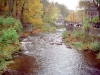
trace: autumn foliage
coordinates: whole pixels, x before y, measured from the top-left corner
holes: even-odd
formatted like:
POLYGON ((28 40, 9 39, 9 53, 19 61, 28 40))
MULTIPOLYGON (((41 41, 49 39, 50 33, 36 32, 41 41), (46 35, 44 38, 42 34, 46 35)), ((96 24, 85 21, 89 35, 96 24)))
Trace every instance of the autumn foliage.
POLYGON ((42 27, 40 26, 44 24, 43 23, 41 17, 43 13, 42 8, 43 6, 41 2, 40 4, 40 0, 0 0, 0 15, 5 16, 3 17, 12 16, 14 18, 18 19, 19 20, 23 23, 26 24, 24 23, 29 23, 33 25, 33 26, 42 27))

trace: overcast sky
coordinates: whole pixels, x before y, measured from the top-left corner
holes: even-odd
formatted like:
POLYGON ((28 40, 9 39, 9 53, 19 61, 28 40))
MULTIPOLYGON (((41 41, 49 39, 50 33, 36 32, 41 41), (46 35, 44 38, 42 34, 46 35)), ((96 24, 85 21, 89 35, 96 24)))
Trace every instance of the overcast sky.
POLYGON ((74 10, 75 10, 79 0, 50 0, 48 1, 58 2, 58 3, 66 5, 69 9, 74 10))

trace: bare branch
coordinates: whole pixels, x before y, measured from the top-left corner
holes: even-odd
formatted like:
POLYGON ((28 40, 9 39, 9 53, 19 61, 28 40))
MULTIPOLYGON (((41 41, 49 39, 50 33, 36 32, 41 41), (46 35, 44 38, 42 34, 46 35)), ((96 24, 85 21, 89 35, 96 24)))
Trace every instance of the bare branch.
POLYGON ((97 7, 98 7, 98 0, 93 0, 94 5, 97 7))

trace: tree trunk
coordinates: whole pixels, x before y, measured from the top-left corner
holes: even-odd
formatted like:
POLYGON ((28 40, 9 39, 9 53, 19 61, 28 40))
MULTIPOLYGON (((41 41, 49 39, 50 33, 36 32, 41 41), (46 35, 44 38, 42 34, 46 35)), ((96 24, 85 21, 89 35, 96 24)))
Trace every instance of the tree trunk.
POLYGON ((18 19, 18 5, 17 0, 16 1, 16 19, 18 19))
POLYGON ((24 0, 21 11, 21 15, 20 19, 23 24, 23 16, 24 10, 25 2, 24 0))
POLYGON ((14 0, 8 0, 9 8, 9 16, 12 16, 14 3, 14 0))
POLYGON ((98 10, 99 14, 99 22, 100 20, 100 10, 98 10))
POLYGON ((98 10, 99 22, 100 20, 100 5, 97 9, 98 10))

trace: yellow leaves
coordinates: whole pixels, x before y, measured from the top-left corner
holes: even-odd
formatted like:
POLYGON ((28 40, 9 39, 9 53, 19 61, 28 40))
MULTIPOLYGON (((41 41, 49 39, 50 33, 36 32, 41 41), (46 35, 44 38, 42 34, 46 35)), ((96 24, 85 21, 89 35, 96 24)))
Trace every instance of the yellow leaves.
POLYGON ((51 11, 54 6, 51 2, 46 9, 45 12, 47 13, 51 11))
POLYGON ((36 14, 35 13, 30 7, 29 9, 30 15, 36 14))
POLYGON ((53 3, 50 3, 47 8, 46 8, 44 12, 45 12, 44 17, 43 16, 44 21, 53 21, 53 23, 56 19, 57 21, 57 17, 60 12, 58 8, 56 6, 55 7, 53 3))
POLYGON ((74 11, 73 11, 69 12, 69 13, 66 19, 66 20, 70 22, 77 22, 77 17, 74 11))
POLYGON ((3 45, 2 50, 3 51, 7 54, 9 52, 12 54, 14 51, 18 51, 20 48, 21 47, 16 44, 6 44, 8 45, 3 45))
POLYGON ((36 18, 29 18, 29 21, 33 26, 40 27, 43 25, 42 19, 38 17, 36 18))
POLYGON ((7 6, 3 8, 5 9, 3 10, 8 11, 9 9, 9 7, 7 6))
POLYGON ((26 7, 27 7, 25 11, 24 12, 24 21, 26 21, 26 23, 29 23, 33 25, 34 26, 38 27, 42 25, 43 23, 41 17, 41 16, 43 13, 42 8, 43 6, 40 2, 40 0, 28 0, 25 6, 26 7))

